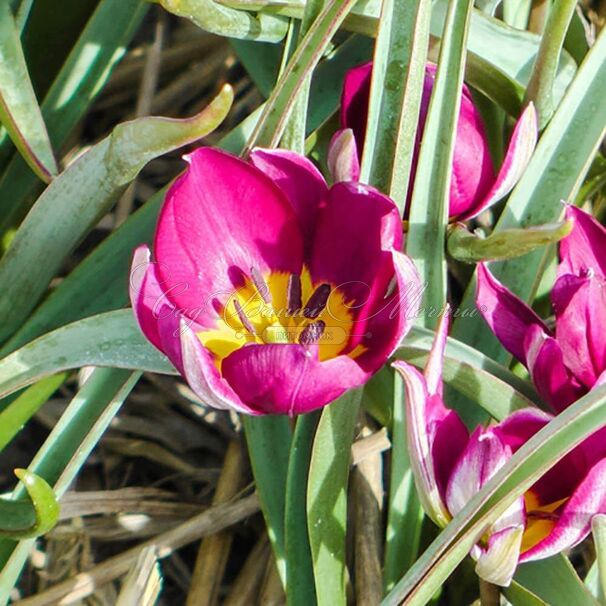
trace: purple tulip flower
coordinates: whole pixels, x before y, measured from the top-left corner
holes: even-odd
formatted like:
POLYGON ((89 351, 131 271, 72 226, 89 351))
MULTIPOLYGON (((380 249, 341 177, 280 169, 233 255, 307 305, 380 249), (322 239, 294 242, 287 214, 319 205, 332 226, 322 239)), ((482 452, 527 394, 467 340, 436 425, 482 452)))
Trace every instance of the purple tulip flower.
POLYGON ((418 307, 419 278, 411 260, 401 252, 402 227, 397 208, 391 200, 373 188, 354 182, 340 182, 329 188, 321 174, 309 160, 290 151, 255 149, 248 162, 212 148, 200 148, 185 158, 190 166, 170 187, 159 218, 153 246, 153 257, 145 244, 136 249, 131 274, 131 302, 140 327, 151 343, 165 353, 205 405, 252 414, 300 414, 322 407, 350 389, 363 385, 387 360, 411 326, 418 307))
MULTIPOLYGON (((462 96, 456 136, 451 179, 449 215, 451 219, 463 221, 475 217, 504 197, 515 185, 528 164, 537 142, 537 117, 534 107, 531 103, 521 115, 512 134, 511 140, 500 171, 495 176, 484 125, 468 88, 464 85, 462 96)), ((341 100, 341 127, 347 129, 353 129, 359 155, 362 151, 365 137, 372 70, 372 62, 351 69, 346 75, 341 100)), ((424 83, 411 177, 411 182, 414 180, 419 151, 435 78, 436 68, 435 64, 427 64, 424 83)))
MULTIPOLYGON (((426 513, 440 526, 445 526, 473 497, 524 443, 551 420, 552 416, 532 407, 518 411, 497 425, 477 428, 471 435, 455 411, 448 409, 443 402, 442 370, 448 325, 448 313, 441 320, 424 374, 402 360, 393 363, 405 381, 408 442, 412 469, 418 493, 426 513)), ((597 513, 606 512, 606 462, 603 449, 596 449, 590 439, 565 456, 490 526, 471 552, 479 576, 491 583, 508 586, 519 563, 546 558, 578 544, 590 531, 592 517, 597 513)))

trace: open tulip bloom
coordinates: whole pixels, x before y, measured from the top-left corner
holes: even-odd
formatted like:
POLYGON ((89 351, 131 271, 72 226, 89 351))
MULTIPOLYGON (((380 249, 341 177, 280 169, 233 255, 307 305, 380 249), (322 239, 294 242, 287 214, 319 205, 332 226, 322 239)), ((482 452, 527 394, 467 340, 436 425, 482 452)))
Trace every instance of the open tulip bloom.
MULTIPOLYGON (((449 216, 451 220, 467 220, 475 217, 493 205, 509 193, 521 176, 528 163, 536 145, 538 132, 536 111, 530 103, 520 117, 515 127, 501 168, 496 176, 493 166, 484 125, 468 88, 463 86, 459 117, 457 127, 450 186, 449 216)), ((345 129, 352 129, 357 143, 358 154, 363 149, 367 120, 372 70, 372 63, 366 63, 350 70, 346 75, 341 100, 341 126, 345 129)), ((411 177, 414 182, 419 150, 435 78, 436 68, 435 64, 427 64, 424 83, 411 177)))
POLYGON ((410 327, 418 307, 419 277, 410 259, 401 252, 402 220, 393 201, 372 188, 355 182, 339 182, 330 188, 310 160, 285 150, 254 150, 248 162, 212 148, 200 148, 185 158, 190 165, 169 189, 158 222, 152 254, 145 244, 135 251, 131 276, 131 302, 140 327, 151 343, 163 351, 206 405, 252 414, 300 414, 322 407, 350 389, 360 386, 386 362, 410 327))
MULTIPOLYGON (((406 395, 407 430, 411 464, 418 492, 425 511, 438 525, 445 526, 526 441, 549 422, 552 416, 537 409, 529 408, 518 411, 494 426, 479 427, 470 434, 456 412, 447 408, 443 402, 442 369, 448 326, 448 314, 444 313, 424 373, 401 360, 393 363, 404 379, 406 395)), ((486 581, 503 586, 509 585, 518 563, 549 557, 577 544, 590 532, 592 515, 606 511, 606 462, 604 448, 598 450, 590 439, 575 449, 555 465, 487 529, 470 554, 477 560, 476 573, 486 581)))

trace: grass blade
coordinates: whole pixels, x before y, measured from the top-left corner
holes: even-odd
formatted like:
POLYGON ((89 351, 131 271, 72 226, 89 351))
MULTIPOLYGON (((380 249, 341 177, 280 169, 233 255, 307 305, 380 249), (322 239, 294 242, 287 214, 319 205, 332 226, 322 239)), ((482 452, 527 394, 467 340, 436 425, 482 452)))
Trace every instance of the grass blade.
POLYGON ((167 358, 152 346, 142 334, 130 309, 124 309, 87 318, 58 329, 35 340, 0 360, 0 398, 51 374, 85 366, 106 366, 118 368, 135 369, 166 374, 176 374, 174 368, 167 358))
POLYGON ((23 158, 38 177, 47 182, 58 172, 58 168, 38 103, 28 73, 18 32, 8 3, 4 2, 0 4, 0 119, 23 158))
POLYGON ((309 538, 312 554, 318 606, 341 606, 346 604, 346 589, 348 578, 345 557, 347 517, 347 489, 350 464, 351 450, 361 397, 361 390, 353 390, 323 409, 314 440, 307 487, 307 503, 309 538))
MULTIPOLYGON (((445 23, 438 67, 424 131, 410 209, 410 227, 406 243, 406 251, 414 260, 425 288, 424 297, 424 308, 439 310, 446 304, 446 273, 445 244, 446 226, 448 221, 449 189, 452 170, 452 162, 463 81, 464 55, 472 4, 471 0, 456 0, 450 4, 445 23)), ((429 327, 435 327, 437 317, 426 314, 422 321, 429 327)))

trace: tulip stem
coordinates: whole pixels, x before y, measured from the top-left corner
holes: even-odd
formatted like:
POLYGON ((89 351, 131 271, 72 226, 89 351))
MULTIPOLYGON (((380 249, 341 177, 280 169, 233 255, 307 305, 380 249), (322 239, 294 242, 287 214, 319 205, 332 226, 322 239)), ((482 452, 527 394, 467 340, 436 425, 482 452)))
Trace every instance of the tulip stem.
POLYGON ((480 602, 481 606, 499 606, 500 602, 500 589, 498 586, 491 583, 479 577, 480 602))
POLYGON ((531 77, 526 92, 525 103, 534 102, 538 113, 540 130, 544 128, 554 112, 553 88, 564 40, 578 0, 561 0, 553 3, 543 34, 531 77))

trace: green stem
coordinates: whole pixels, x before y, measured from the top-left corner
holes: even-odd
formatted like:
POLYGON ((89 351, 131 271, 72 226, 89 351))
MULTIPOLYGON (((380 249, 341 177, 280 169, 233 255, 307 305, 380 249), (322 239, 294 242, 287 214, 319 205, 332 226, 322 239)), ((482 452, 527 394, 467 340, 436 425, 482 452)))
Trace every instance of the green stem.
POLYGON ((577 0, 559 0, 553 3, 543 34, 531 77, 526 92, 525 102, 534 102, 538 113, 540 129, 544 128, 554 112, 553 85, 557 74, 557 70, 567 30, 577 4, 577 0))
POLYGON ((316 603, 316 596, 311 551, 308 534, 306 501, 307 497, 307 481, 314 438, 320 414, 320 410, 299 416, 296 424, 289 458, 286 484, 285 525, 285 549, 287 576, 286 594, 288 606, 305 606, 316 603))

